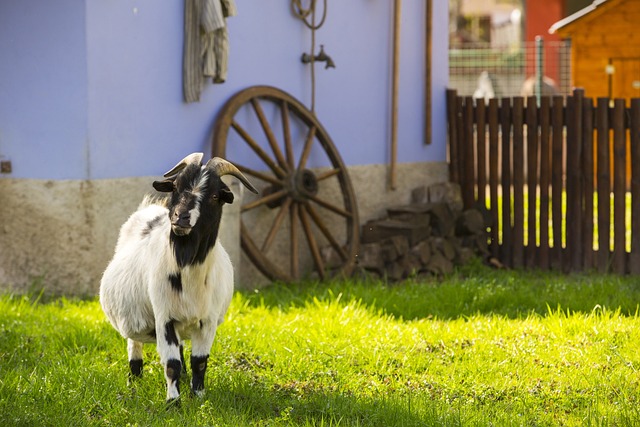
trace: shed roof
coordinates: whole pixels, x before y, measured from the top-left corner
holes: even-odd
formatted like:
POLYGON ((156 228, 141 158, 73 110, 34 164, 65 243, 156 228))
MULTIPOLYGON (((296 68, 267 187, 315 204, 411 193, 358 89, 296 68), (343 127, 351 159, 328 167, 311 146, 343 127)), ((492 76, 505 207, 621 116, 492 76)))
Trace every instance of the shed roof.
POLYGON ((607 11, 625 1, 626 0, 594 0, 592 4, 572 14, 553 24, 548 31, 551 34, 557 32, 562 35, 567 35, 571 33, 571 30, 576 23, 584 21, 589 21, 596 18, 607 11))

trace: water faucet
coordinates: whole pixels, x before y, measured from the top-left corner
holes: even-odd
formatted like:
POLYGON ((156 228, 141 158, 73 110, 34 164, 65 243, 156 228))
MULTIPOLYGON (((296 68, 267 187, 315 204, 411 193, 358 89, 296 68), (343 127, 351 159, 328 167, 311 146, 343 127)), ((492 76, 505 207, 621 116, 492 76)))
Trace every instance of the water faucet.
MULTIPOLYGON (((326 62, 325 69, 332 68, 336 67, 331 57, 324 52, 324 46, 320 44, 320 52, 313 57, 313 62, 326 62)), ((312 62, 312 57, 308 53, 303 53, 301 61, 306 64, 312 62)))

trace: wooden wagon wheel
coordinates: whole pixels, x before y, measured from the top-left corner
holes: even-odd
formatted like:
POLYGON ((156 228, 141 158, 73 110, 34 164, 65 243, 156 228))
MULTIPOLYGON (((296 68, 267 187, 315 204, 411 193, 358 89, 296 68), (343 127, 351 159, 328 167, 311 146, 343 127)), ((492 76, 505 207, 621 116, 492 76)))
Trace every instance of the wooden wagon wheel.
POLYGON ((313 267, 321 279, 339 274, 348 275, 353 271, 359 239, 359 225, 356 198, 344 163, 325 129, 306 107, 286 92, 267 86, 254 86, 239 92, 227 101, 217 117, 213 133, 212 154, 229 160, 250 177, 260 192, 259 196, 247 195, 241 207, 241 244, 244 251, 259 270, 270 279, 289 282, 300 279, 304 274, 306 264, 313 267))

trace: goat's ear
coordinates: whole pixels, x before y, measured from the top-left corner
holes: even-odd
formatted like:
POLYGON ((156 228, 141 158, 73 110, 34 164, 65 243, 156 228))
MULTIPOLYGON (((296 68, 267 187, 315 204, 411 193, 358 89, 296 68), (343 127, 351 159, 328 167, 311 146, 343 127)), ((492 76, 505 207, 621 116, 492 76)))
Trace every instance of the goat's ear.
POLYGON ((152 185, 153 185, 154 189, 160 192, 172 192, 174 187, 174 180, 168 179, 166 180, 158 181, 154 181, 152 185))
POLYGON ((224 188, 220 190, 220 199, 226 203, 231 204, 234 200, 234 196, 232 192, 227 188, 224 188))

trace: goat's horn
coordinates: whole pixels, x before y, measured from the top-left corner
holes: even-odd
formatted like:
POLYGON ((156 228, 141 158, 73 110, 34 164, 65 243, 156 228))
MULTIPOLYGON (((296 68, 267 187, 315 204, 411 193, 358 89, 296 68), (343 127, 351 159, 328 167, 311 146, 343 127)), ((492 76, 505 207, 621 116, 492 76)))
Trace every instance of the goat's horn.
POLYGON ((254 193, 258 194, 258 191, 248 180, 237 167, 228 161, 224 159, 218 157, 214 157, 207 162, 207 167, 211 167, 215 172, 219 176, 227 175, 231 175, 235 177, 241 181, 248 189, 254 193))
POLYGON ((200 152, 190 154, 183 159, 170 170, 164 174, 164 177, 169 177, 177 174, 189 164, 193 163, 198 165, 200 164, 204 154, 200 152))

